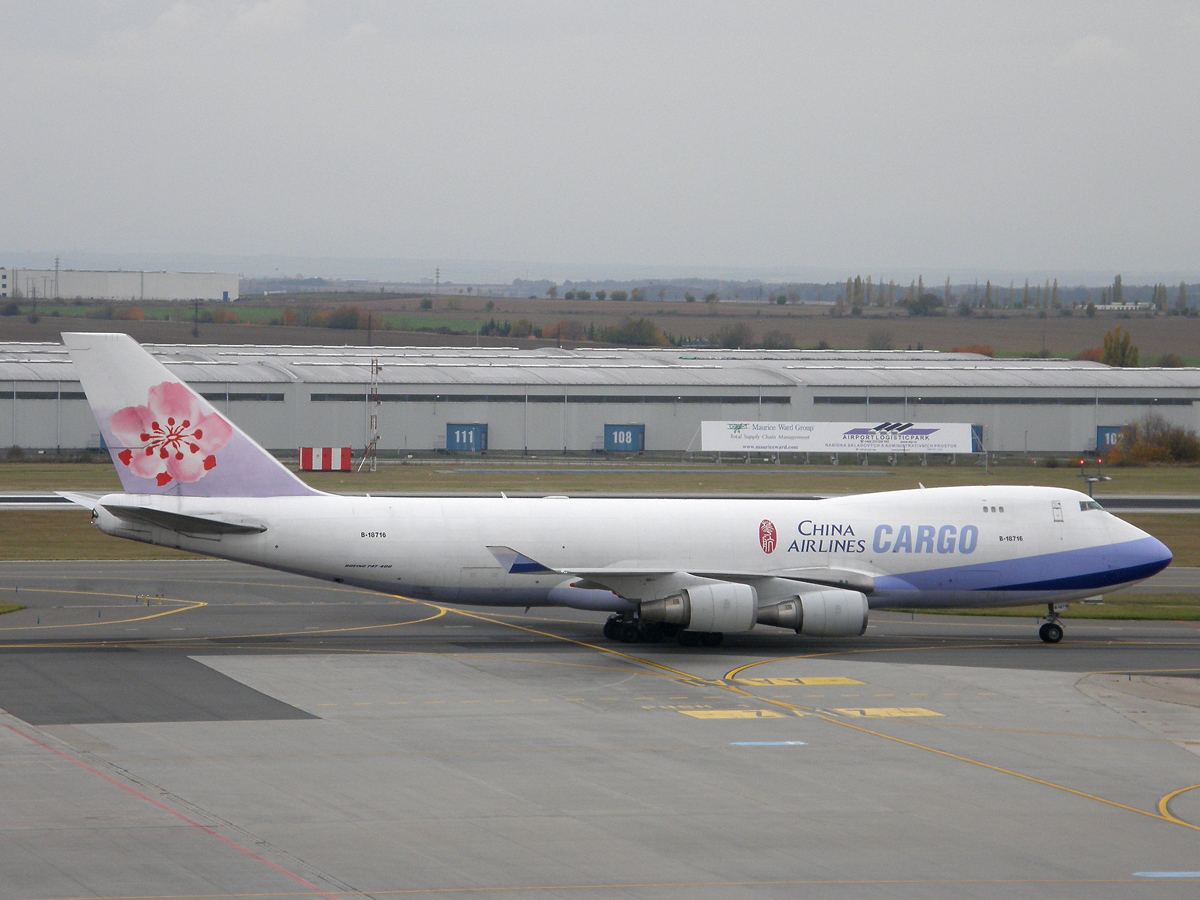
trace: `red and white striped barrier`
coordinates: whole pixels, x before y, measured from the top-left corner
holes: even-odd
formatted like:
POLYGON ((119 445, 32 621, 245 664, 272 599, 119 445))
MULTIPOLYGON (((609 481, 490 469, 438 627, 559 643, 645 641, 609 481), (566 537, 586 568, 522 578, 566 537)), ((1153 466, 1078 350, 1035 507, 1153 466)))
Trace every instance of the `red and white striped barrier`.
POLYGON ((301 447, 299 451, 300 471, 350 471, 352 467, 352 451, 350 447, 332 448, 301 447))

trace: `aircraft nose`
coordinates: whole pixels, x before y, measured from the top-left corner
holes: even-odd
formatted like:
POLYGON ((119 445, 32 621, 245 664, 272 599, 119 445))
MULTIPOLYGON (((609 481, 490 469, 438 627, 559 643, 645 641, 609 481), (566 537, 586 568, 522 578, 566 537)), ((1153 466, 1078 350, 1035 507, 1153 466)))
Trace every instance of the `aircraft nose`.
POLYGON ((1156 566, 1154 571, 1157 572, 1167 567, 1173 561, 1173 555, 1169 548, 1156 538, 1151 537, 1147 546, 1147 554, 1151 559, 1151 563, 1156 566))
POLYGON ((1121 567, 1138 579, 1147 578, 1163 570, 1172 562, 1173 554, 1161 541, 1143 532, 1143 537, 1124 546, 1121 551, 1122 560, 1121 567))

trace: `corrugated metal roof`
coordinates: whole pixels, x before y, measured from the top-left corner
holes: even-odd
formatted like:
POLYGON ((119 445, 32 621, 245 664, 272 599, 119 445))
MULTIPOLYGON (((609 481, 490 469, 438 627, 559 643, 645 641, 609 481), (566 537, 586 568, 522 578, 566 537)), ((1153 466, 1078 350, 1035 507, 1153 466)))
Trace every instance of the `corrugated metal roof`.
POLYGON ((802 370, 803 381, 813 387, 930 388, 995 388, 1044 390, 1070 388, 1105 389, 1200 390, 1200 369, 1116 369, 1103 366, 1055 366, 965 365, 961 367, 913 368, 810 368, 802 370))
MULTIPOLYGON (((1200 369, 1115 369, 1091 362, 1033 359, 993 359, 973 354, 926 351, 776 351, 669 348, 607 349, 432 348, 186 345, 147 345, 147 349, 185 380, 197 383, 346 385, 358 388, 368 384, 371 359, 379 358, 382 385, 493 385, 586 388, 703 388, 786 389, 796 384, 829 389, 963 389, 1032 390, 1062 389, 1200 391, 1200 369)), ((0 343, 0 382, 76 381, 64 346, 46 343, 0 343)))

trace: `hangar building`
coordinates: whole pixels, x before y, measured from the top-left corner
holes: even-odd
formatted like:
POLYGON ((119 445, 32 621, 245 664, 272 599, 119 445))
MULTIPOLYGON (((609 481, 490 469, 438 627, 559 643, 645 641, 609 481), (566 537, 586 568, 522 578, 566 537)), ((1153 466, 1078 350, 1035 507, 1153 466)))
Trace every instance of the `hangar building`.
POLYGON ((40 269, 11 269, 0 267, 0 298, 25 299, 92 299, 122 301, 237 300, 239 295, 239 276, 235 274, 213 273, 187 273, 156 271, 100 271, 40 269))
MULTIPOLYGON (((1114 369, 1095 363, 1058 360, 1014 360, 927 351, 739 351, 696 349, 606 349, 414 348, 148 345, 147 349, 267 448, 291 455, 301 446, 364 446, 368 439, 372 360, 378 359, 380 455, 410 452, 699 452, 701 421, 959 422, 980 426, 984 447, 996 452, 1071 453, 1093 450, 1118 428, 1153 411, 1177 425, 1200 430, 1200 369, 1114 369)), ((0 343, 0 446, 65 450, 99 446, 99 432, 63 346, 54 344, 0 343)))

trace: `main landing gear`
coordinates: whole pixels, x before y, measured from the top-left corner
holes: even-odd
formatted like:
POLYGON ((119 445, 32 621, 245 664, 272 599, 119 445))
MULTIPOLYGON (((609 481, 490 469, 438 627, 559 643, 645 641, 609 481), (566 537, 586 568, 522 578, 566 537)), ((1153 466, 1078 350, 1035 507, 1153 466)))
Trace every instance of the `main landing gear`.
POLYGON ((677 625, 662 623, 643 623, 640 619, 613 614, 605 622, 603 632, 606 639, 627 643, 659 643, 665 640, 677 639, 681 646, 695 646, 716 647, 722 643, 724 633, 684 631, 677 625))
POLYGON ((1060 604, 1048 603, 1048 613, 1039 629, 1039 636, 1045 643, 1055 644, 1061 641, 1064 635, 1064 630, 1060 622, 1058 612, 1066 609, 1066 604, 1060 604))

